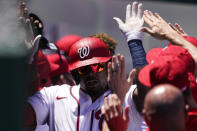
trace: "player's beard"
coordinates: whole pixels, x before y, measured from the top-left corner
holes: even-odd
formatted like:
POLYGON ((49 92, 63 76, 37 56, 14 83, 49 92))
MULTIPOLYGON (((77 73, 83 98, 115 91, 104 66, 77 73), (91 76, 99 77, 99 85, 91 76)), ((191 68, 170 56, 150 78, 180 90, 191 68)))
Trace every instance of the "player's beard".
POLYGON ((105 87, 99 86, 101 87, 96 87, 88 88, 90 87, 82 88, 81 89, 81 90, 88 94, 92 99, 93 101, 103 94, 103 93, 107 91, 108 87, 106 85, 105 87))

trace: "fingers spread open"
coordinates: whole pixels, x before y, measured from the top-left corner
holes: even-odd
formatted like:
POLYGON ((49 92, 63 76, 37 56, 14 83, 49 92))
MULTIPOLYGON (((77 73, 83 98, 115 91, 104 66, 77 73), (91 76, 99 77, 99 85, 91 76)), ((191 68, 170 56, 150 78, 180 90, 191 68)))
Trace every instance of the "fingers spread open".
POLYGON ((121 19, 117 17, 113 17, 113 18, 117 23, 119 25, 124 24, 122 20, 121 19))
POLYGON ((137 1, 133 2, 132 9, 132 17, 136 17, 137 13, 136 15, 137 2, 135 2, 137 1))
POLYGON ((141 19, 142 17, 142 3, 141 3, 139 4, 138 5, 138 10, 137 17, 141 19))
POLYGON ((183 35, 187 35, 182 28, 178 23, 175 23, 175 26, 179 32, 183 35))
POLYGON ((158 19, 164 21, 162 17, 157 13, 155 13, 154 16, 158 19))
POLYGON ((125 21, 127 21, 131 16, 131 5, 129 3, 126 8, 126 16, 125 21))
POLYGON ((143 17, 146 24, 150 27, 152 27, 153 23, 153 20, 152 20, 150 15, 147 10, 143 12, 145 13, 144 14, 143 17))
POLYGON ((158 20, 158 18, 150 11, 148 11, 149 17, 149 18, 153 23, 153 24, 157 22, 158 20))

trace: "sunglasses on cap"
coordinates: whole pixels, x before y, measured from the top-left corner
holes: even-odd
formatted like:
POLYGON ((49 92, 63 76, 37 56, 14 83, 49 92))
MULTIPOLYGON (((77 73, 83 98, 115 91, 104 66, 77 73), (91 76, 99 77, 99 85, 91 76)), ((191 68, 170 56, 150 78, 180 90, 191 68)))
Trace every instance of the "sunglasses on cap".
POLYGON ((77 69, 78 74, 81 75, 87 74, 91 72, 95 73, 100 72, 102 72, 103 71, 105 67, 105 63, 98 63, 96 64, 89 65, 87 66, 81 67, 77 69))

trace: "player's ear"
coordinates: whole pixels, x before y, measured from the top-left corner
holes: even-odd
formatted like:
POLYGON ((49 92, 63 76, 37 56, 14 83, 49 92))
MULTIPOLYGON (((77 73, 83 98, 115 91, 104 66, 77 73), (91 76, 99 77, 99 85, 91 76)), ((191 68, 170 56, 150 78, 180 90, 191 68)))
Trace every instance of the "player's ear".
POLYGON ((143 109, 142 112, 143 115, 146 123, 149 127, 150 125, 150 123, 147 115, 146 114, 146 109, 143 109))

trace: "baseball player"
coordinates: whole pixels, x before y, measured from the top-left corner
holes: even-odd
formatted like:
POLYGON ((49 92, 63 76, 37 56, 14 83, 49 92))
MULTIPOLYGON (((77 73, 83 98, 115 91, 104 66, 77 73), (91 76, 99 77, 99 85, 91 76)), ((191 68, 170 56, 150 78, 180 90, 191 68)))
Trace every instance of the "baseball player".
POLYGON ((145 98, 144 107, 143 111, 147 124, 148 122, 149 127, 150 128, 145 131, 164 131, 168 130, 177 131, 185 131, 185 115, 186 117, 185 108, 185 104, 184 97, 181 91, 176 87, 172 85, 168 84, 161 84, 156 86, 148 92, 145 98))
POLYGON ((80 131, 92 131, 101 130, 102 128, 104 118, 101 114, 101 106, 103 103, 103 99, 111 93, 108 87, 107 75, 108 75, 107 69, 107 65, 111 57, 110 52, 104 42, 97 38, 88 37, 80 40, 75 43, 71 48, 69 54, 69 70, 72 71, 78 72, 79 78, 79 85, 71 86, 69 85, 53 86, 49 88, 44 88, 33 96, 28 99, 28 101, 32 108, 35 113, 35 125, 37 124, 41 125, 47 123, 48 123, 50 131, 63 131, 67 130, 80 131))
MULTIPOLYGON (((128 43, 128 45, 131 55, 132 59, 133 67, 137 69, 136 75, 137 77, 138 70, 143 66, 147 64, 146 57, 146 53, 143 47, 142 40, 142 33, 141 29, 144 23, 144 21, 142 15, 142 3, 133 2, 132 5, 128 4, 126 8, 126 15, 125 22, 123 22, 120 18, 114 17, 113 19, 118 23, 119 27, 119 28, 124 35, 128 43)), ((124 106, 130 105, 130 111, 129 113, 130 117, 130 121, 128 125, 128 130, 131 131, 144 131, 147 127, 144 118, 141 113, 143 102, 143 100, 147 91, 143 86, 138 84, 136 80, 134 78, 134 84, 133 86, 131 82, 130 88, 125 97, 123 101, 124 101, 124 106)))
MULTIPOLYGON (((56 42, 57 47, 59 48, 61 56, 62 55, 64 55, 68 62, 69 59, 68 56, 69 55, 69 51, 72 45, 76 42, 82 38, 83 37, 77 36, 79 35, 75 35, 71 34, 73 35, 67 35, 62 38, 56 42)), ((74 79, 77 74, 75 75, 74 73, 73 76, 71 75, 70 71, 66 71, 68 72, 63 72, 65 73, 60 76, 60 79, 62 79, 61 77, 63 77, 65 82, 67 83, 65 84, 69 84, 72 85, 76 84, 75 80, 74 79)))

